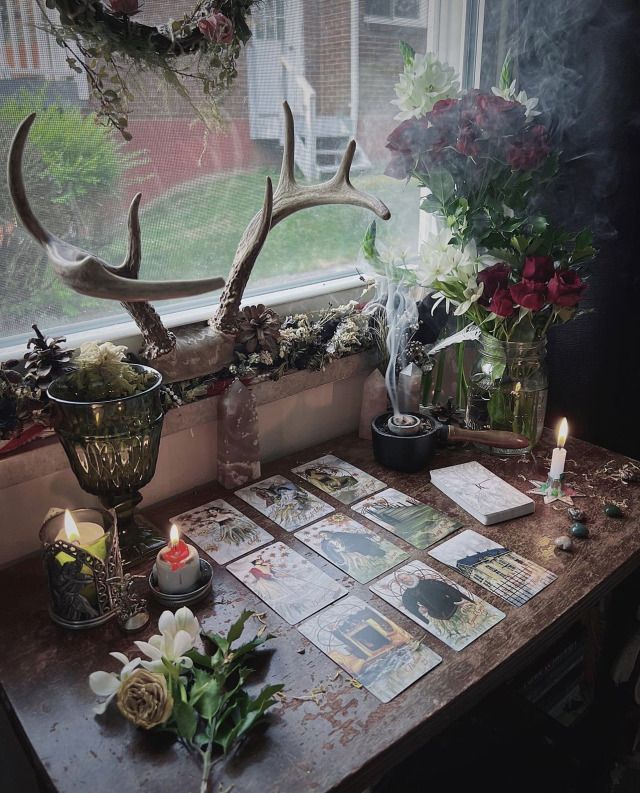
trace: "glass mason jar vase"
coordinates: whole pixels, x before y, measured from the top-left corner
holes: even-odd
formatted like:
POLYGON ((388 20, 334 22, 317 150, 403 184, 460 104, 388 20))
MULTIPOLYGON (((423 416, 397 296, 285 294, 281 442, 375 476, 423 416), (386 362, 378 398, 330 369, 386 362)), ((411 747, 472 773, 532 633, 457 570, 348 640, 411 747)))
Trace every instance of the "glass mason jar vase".
POLYGON ((488 334, 481 334, 478 343, 478 354, 471 372, 467 398, 466 421, 468 428, 476 430, 490 429, 514 431, 530 439, 530 449, 517 449, 489 448, 490 453, 502 456, 522 455, 537 444, 543 431, 548 392, 548 376, 546 362, 546 337, 536 341, 527 342, 501 341, 488 334))
POLYGON ((103 506, 116 511, 121 550, 124 562, 129 564, 161 547, 165 542, 152 524, 135 511, 135 507, 143 499, 138 490, 151 480, 155 472, 164 416, 160 388, 163 376, 155 370, 138 364, 131 365, 154 376, 151 383, 143 392, 116 399, 89 401, 71 400, 62 396, 66 375, 53 382, 47 392, 53 408, 53 425, 80 485, 87 492, 99 496, 103 506))

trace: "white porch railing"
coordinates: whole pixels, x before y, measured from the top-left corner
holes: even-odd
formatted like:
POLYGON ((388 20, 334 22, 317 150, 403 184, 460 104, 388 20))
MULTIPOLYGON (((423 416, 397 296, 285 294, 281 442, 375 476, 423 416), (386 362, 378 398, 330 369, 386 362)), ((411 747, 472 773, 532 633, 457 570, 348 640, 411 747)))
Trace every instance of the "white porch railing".
MULTIPOLYGON (((47 33, 40 29, 41 19, 41 12, 34 0, 1 0, 4 7, 0 13, 0 79, 16 79, 34 77, 46 80, 74 80, 77 84, 79 97, 83 99, 88 97, 88 89, 85 77, 69 69, 64 52, 47 33)), ((55 12, 48 11, 52 19, 55 12)))

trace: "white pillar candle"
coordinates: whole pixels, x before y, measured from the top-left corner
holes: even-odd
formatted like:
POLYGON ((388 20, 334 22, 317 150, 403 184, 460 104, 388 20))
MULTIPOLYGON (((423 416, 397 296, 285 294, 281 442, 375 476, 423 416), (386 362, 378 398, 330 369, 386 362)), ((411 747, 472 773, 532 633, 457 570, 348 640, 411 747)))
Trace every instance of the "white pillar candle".
POLYGON ((558 446, 553 450, 549 475, 550 479, 559 479, 564 472, 566 457, 566 449, 564 448, 568 433, 568 424, 565 417, 560 424, 558 435, 558 446))
POLYGON ((159 551, 156 561, 158 589, 165 594, 178 594, 187 593, 195 589, 200 579, 200 562, 198 553, 194 546, 188 545, 180 539, 177 527, 172 525, 169 545, 159 551))

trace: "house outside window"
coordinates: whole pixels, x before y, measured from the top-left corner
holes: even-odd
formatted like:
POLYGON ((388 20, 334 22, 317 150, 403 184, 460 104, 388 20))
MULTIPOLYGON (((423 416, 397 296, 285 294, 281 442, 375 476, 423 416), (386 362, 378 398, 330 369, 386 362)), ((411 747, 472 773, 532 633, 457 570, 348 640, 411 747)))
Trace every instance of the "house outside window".
POLYGON ((365 0, 365 20, 370 23, 402 25, 411 26, 424 26, 427 18, 427 0, 365 0))
MULTIPOLYGON (((462 29, 462 3, 414 0, 266 0, 252 12, 253 36, 240 61, 236 82, 221 103, 224 128, 207 130, 185 101, 168 91, 161 80, 145 74, 134 81, 136 104, 130 118, 131 142, 124 142, 116 132, 94 127, 91 117, 92 106, 84 78, 67 68, 64 52, 36 26, 40 10, 36 0, 6 0, 0 19, 0 149, 3 159, 16 124, 30 111, 39 113, 24 158, 28 194, 38 216, 53 233, 117 265, 126 250, 126 212, 134 193, 142 191, 141 218, 143 255, 141 277, 153 280, 227 275, 242 231, 261 206, 266 175, 277 179, 282 148, 282 99, 292 106, 296 127, 296 167, 300 181, 315 182, 332 176, 350 137, 359 143, 351 174, 355 185, 380 197, 392 210, 392 222, 378 224, 382 242, 400 253, 417 251, 420 215, 415 187, 384 177, 386 137, 395 125, 394 86, 403 63, 398 42, 404 40, 423 53, 427 47, 434 7, 448 7, 449 27, 462 29), (415 19, 414 26, 371 25, 372 8, 392 19, 415 19)), ((31 333, 32 321, 50 333, 83 334, 104 338, 125 338, 133 329, 128 317, 116 303, 84 297, 67 290, 56 278, 40 247, 18 226, 3 183, 0 193, 0 347, 15 352, 31 333)), ((372 218, 364 209, 328 205, 296 214, 272 230, 256 265, 244 297, 259 295, 268 303, 271 291, 312 294, 314 284, 360 283, 359 242, 372 218)), ((210 317, 215 309, 216 294, 156 305, 168 326, 210 317)), ((144 5, 140 21, 161 22, 190 10, 192 2, 160 0, 144 5)))

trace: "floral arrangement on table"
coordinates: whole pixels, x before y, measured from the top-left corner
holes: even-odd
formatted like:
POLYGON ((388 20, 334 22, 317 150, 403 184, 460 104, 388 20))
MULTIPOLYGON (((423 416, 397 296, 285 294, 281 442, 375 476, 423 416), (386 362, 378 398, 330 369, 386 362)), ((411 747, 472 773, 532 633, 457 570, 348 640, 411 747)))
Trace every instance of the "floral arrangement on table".
POLYGON ((242 48, 252 35, 246 20, 256 0, 198 0, 193 9, 178 19, 171 19, 161 25, 144 24, 133 19, 144 7, 143 0, 46 0, 43 27, 67 53, 66 61, 71 69, 86 76, 92 94, 98 104, 98 118, 119 130, 125 139, 132 139, 127 129, 130 106, 134 98, 128 78, 133 66, 137 74, 146 71, 154 72, 191 104, 198 114, 205 120, 189 94, 189 82, 195 80, 208 100, 214 120, 220 120, 214 98, 230 86, 237 74, 236 64, 242 48), (46 14, 46 9, 58 11, 59 21, 55 21, 46 14))
MULTIPOLYGON (((474 90, 461 91, 454 70, 431 55, 419 55, 403 43, 404 70, 396 87, 399 125, 388 137, 387 146, 392 154, 386 173, 398 179, 413 179, 430 193, 421 201, 421 209, 435 215, 441 229, 423 244, 416 275, 420 283, 434 292, 436 306, 442 301, 462 323, 471 321, 481 330, 488 356, 497 359, 488 380, 480 370, 475 381, 479 401, 488 406, 488 415, 476 419, 467 412, 469 424, 515 430, 514 412, 518 412, 519 430, 527 432, 533 443, 537 442, 546 403, 546 387, 527 388, 527 363, 509 371, 508 342, 532 345, 543 342, 550 327, 580 316, 579 304, 587 288, 584 270, 595 254, 589 230, 573 233, 554 227, 544 213, 544 193, 558 172, 559 154, 552 145, 550 127, 538 109, 538 100, 518 90, 512 77, 510 55, 505 59, 499 86, 488 92, 474 90)), ((534 356, 522 348, 525 359, 534 356)), ((467 383, 463 382, 459 392, 465 393, 467 383)))
POLYGON ((243 686, 254 671, 247 663, 258 648, 273 637, 261 627, 253 638, 240 645, 236 645, 254 612, 244 611, 224 636, 202 630, 198 620, 188 608, 182 607, 174 613, 164 611, 157 622, 160 633, 135 644, 144 657, 129 658, 118 651, 109 654, 123 666, 119 672, 94 671, 89 678, 89 686, 103 701, 93 709, 96 714, 103 714, 114 699, 121 714, 136 726, 146 730, 171 732, 202 764, 201 793, 206 793, 215 752, 226 756, 249 731, 264 719, 266 712, 276 701, 276 696, 283 688, 282 684, 265 685, 255 697, 248 694, 243 686), (214 650, 211 654, 198 650, 200 638, 214 650))
MULTIPOLYGON (((216 374, 186 380, 162 387, 166 410, 221 392, 233 379, 240 377, 247 383, 260 379, 277 379, 290 370, 321 370, 333 360, 376 347, 373 319, 361 313, 360 305, 353 301, 347 304, 317 312, 287 316, 283 321, 272 310, 260 305, 244 308, 234 363, 216 374)), ((22 368, 18 361, 9 361, 0 367, 0 453, 7 452, 49 432, 49 408, 46 391, 52 380, 73 370, 69 386, 76 394, 89 388, 96 399, 130 395, 132 386, 144 391, 145 381, 128 366, 129 374, 123 367, 126 348, 108 343, 83 345, 75 356, 64 345, 64 337, 46 337, 33 325, 36 335, 29 342, 22 368)))

